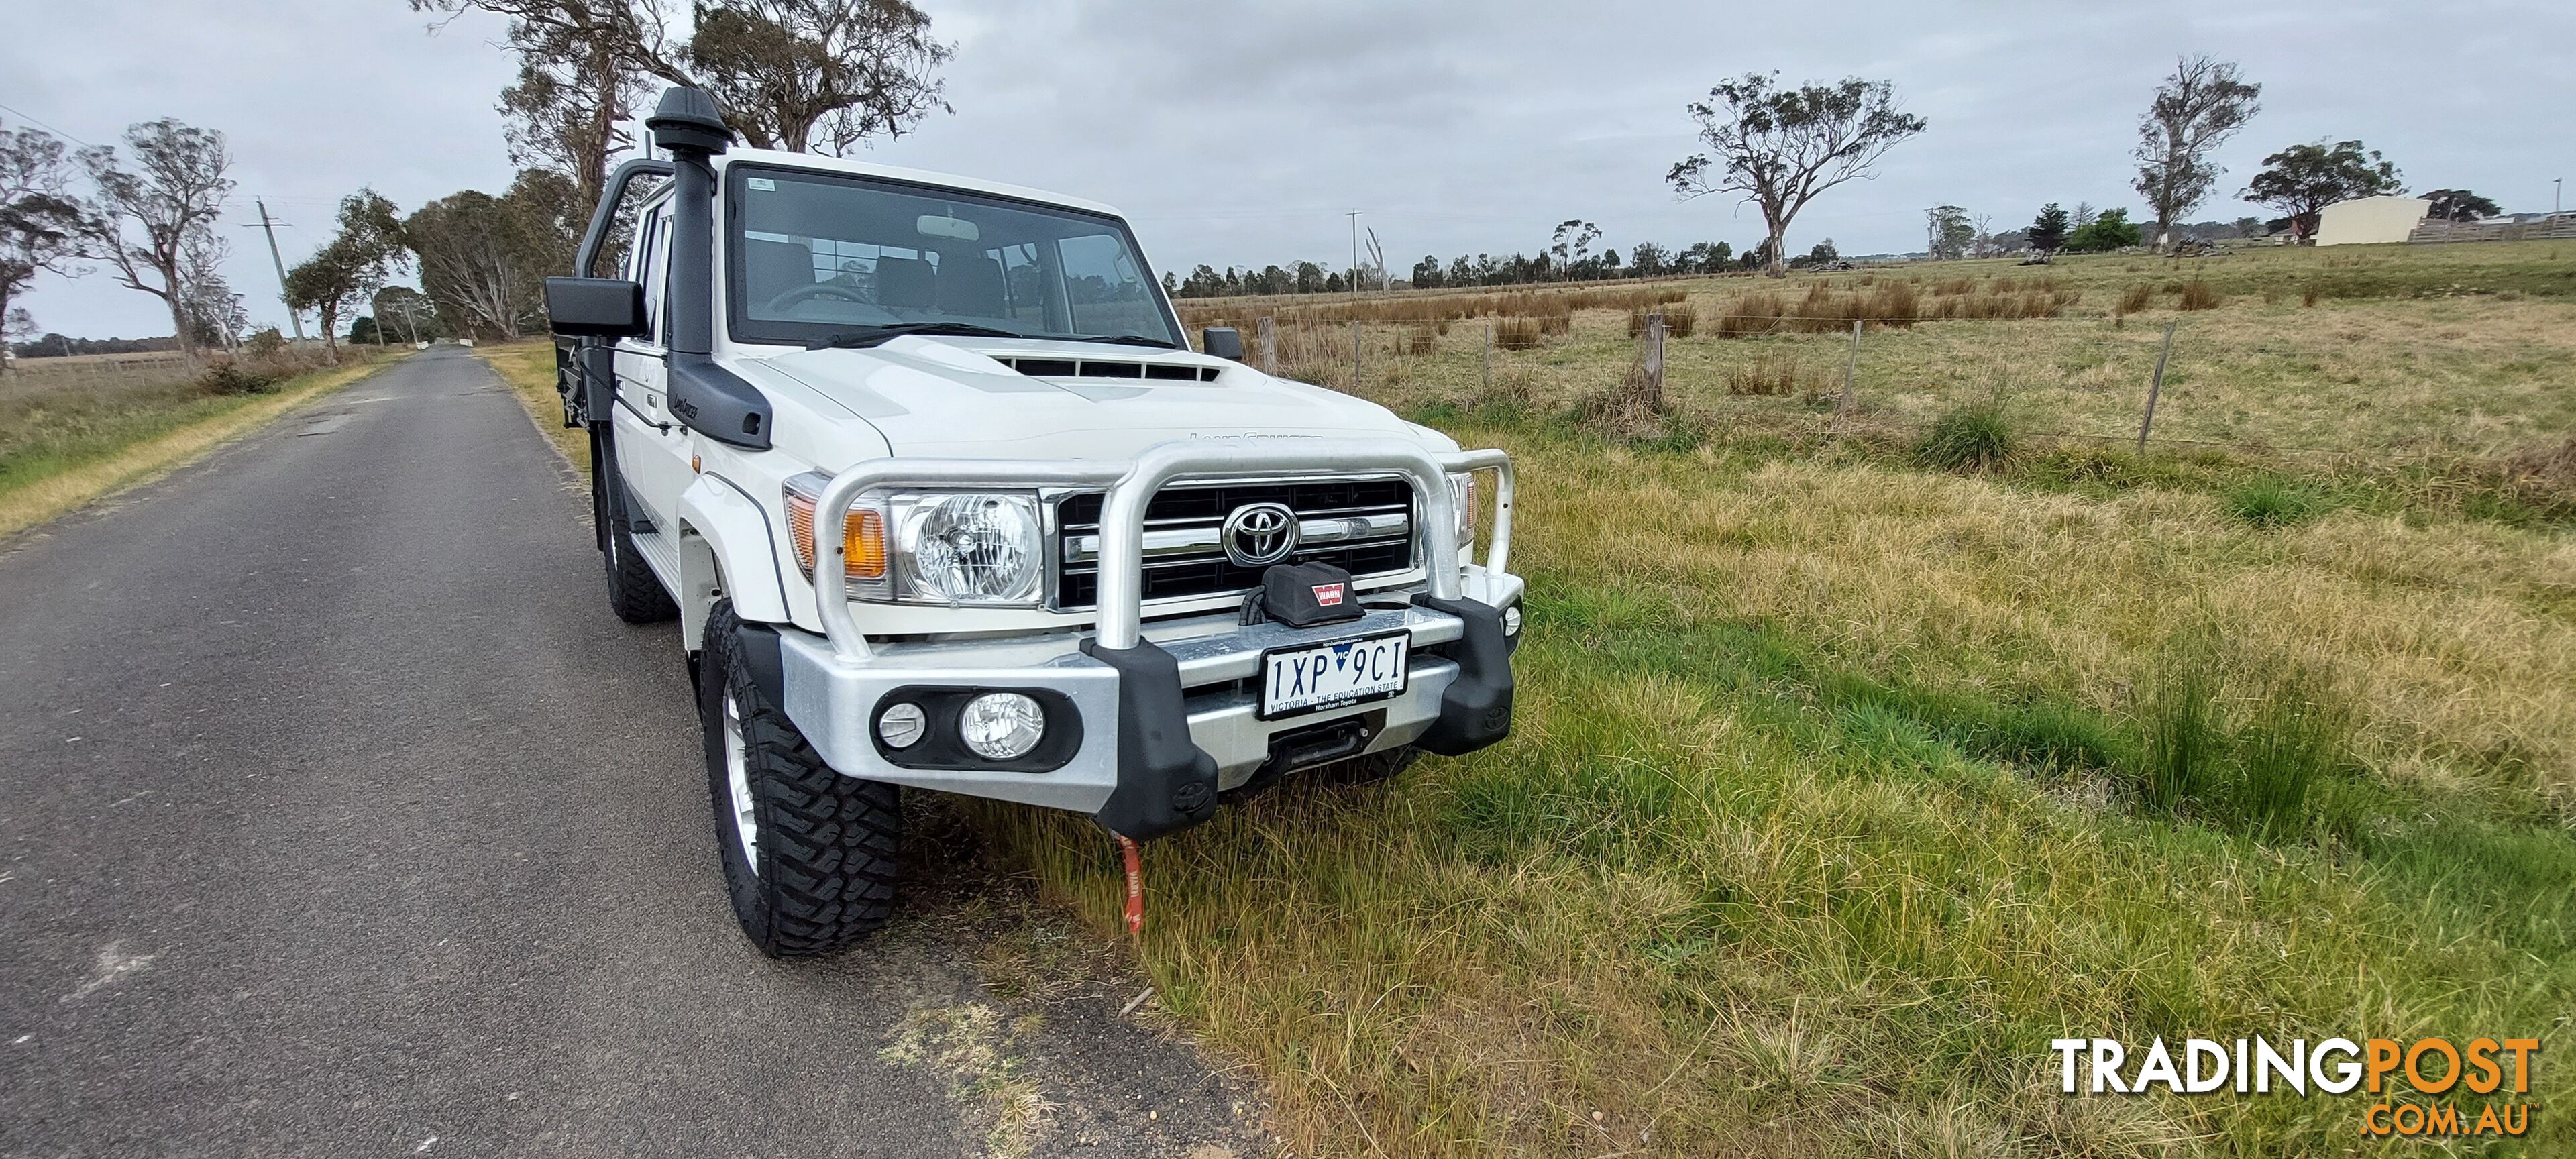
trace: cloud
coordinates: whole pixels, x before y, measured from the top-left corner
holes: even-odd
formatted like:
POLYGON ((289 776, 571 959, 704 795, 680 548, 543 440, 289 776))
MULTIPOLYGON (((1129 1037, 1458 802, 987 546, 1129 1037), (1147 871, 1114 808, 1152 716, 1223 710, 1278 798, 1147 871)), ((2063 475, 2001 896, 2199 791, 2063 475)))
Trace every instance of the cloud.
MULTIPOLYGON (((877 159, 1061 190, 1121 205, 1162 267, 1346 259, 1350 208, 1393 258, 1537 249, 1554 223, 1575 215, 1600 223, 1610 245, 1758 240, 1759 214, 1718 199, 1676 202, 1661 176, 1693 147, 1684 105, 1724 76, 1777 69, 1786 80, 1884 77, 1932 128, 1890 155, 1875 178, 1826 194, 1791 230, 1797 249, 1831 236, 1846 254, 1919 248, 1922 207, 1951 202, 2017 225, 2046 200, 2135 206, 2128 153, 2145 99, 2177 53, 2208 50, 2238 60, 2265 87, 2263 116, 2222 151, 2222 197, 2200 216, 2225 219, 2256 211, 2231 200, 2266 152, 2303 139, 2360 137, 2396 160, 2415 187, 2472 186, 2515 209, 2543 208, 2574 134, 2553 110, 2568 96, 2558 47, 2576 35, 2576 13, 2561 5, 2457 3, 2434 19, 2399 3, 2192 2, 2163 7, 1861 2, 1771 9, 1660 4, 1270 2, 922 0, 959 54, 946 72, 954 112, 870 153, 877 159)), ((283 236, 290 261, 322 242, 335 198, 368 183, 407 207, 462 187, 497 188, 509 180, 493 99, 513 73, 493 20, 469 17, 432 36, 400 0, 137 0, 117 5, 46 5, 0 48, 0 102, 97 141, 130 122, 168 114, 230 133, 244 180, 233 220, 246 220, 255 193, 299 226, 283 236)), ((158 332, 167 323, 152 299, 92 278, 45 282, 30 303, 43 325, 77 334, 158 332)), ((263 318, 279 315, 257 233, 235 230, 231 274, 263 318)))

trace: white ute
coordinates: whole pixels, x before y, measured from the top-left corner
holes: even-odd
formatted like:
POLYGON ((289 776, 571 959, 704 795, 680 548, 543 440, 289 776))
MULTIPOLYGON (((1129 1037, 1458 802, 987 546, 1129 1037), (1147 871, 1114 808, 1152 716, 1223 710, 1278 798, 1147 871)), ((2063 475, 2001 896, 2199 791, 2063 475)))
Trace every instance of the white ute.
POLYGON ((710 792, 729 891, 746 935, 772 956, 831 953, 883 923, 890 911, 904 786, 1080 811, 1128 843, 1207 821, 1220 800, 1294 775, 1347 782, 1391 777, 1422 751, 1455 756, 1507 735, 1523 581, 1507 572, 1513 473, 1500 451, 1469 451, 1374 404, 1247 367, 1236 332, 1210 328, 1196 353, 1121 216, 1106 206, 1004 185, 800 154, 734 149, 718 108, 703 92, 670 89, 647 124, 668 160, 629 161, 611 180, 570 277, 547 281, 567 423, 592 432, 594 508, 613 609, 630 623, 678 618, 697 682, 710 792), (635 225, 620 277, 587 277, 628 200, 635 225), (1474 512, 1480 494, 1493 506, 1480 562, 1474 512))

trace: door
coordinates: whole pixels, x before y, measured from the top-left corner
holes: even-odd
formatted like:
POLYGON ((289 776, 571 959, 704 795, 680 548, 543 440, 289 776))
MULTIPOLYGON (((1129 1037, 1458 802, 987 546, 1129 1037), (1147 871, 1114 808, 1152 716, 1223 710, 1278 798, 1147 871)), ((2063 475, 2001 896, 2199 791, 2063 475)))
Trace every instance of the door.
MULTIPOLYGON (((667 284, 669 217, 666 204, 649 209, 638 228, 638 241, 633 251, 633 277, 643 286, 651 331, 645 336, 620 340, 614 357, 617 385, 614 444, 631 519, 639 515, 651 524, 650 533, 667 531, 679 497, 690 481, 691 432, 676 422, 668 409, 666 344, 669 325, 667 284)), ((645 551, 646 557, 661 566, 657 553, 645 551)), ((649 532, 640 522, 633 527, 638 534, 649 532)))

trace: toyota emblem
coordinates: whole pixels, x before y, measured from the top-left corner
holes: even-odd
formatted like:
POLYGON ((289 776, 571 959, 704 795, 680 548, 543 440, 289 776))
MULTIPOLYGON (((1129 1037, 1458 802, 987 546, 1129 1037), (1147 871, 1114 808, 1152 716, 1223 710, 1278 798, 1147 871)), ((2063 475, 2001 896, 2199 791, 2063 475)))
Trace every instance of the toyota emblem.
POLYGON ((1257 503, 1238 507, 1228 515, 1221 528, 1222 545, 1228 559, 1241 567, 1263 567, 1283 560, 1299 545, 1300 521, 1291 509, 1279 503, 1257 503))

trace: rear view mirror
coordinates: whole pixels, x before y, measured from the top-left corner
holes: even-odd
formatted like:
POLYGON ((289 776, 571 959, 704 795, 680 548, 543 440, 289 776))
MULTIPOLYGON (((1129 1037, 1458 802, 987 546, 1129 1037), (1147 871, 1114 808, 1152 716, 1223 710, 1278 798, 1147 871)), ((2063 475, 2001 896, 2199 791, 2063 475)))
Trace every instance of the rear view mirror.
POLYGON ((642 287, 635 282, 619 279, 548 277, 545 284, 549 324, 554 333, 561 335, 615 338, 644 335, 649 332, 642 287))
POLYGON ((1238 361, 1243 361, 1244 349, 1240 331, 1232 327, 1210 327, 1202 329, 1202 352, 1212 356, 1238 361))
POLYGON ((923 215, 917 218, 917 231, 922 236, 974 242, 980 239, 980 229, 974 222, 950 216, 932 215, 923 215))

